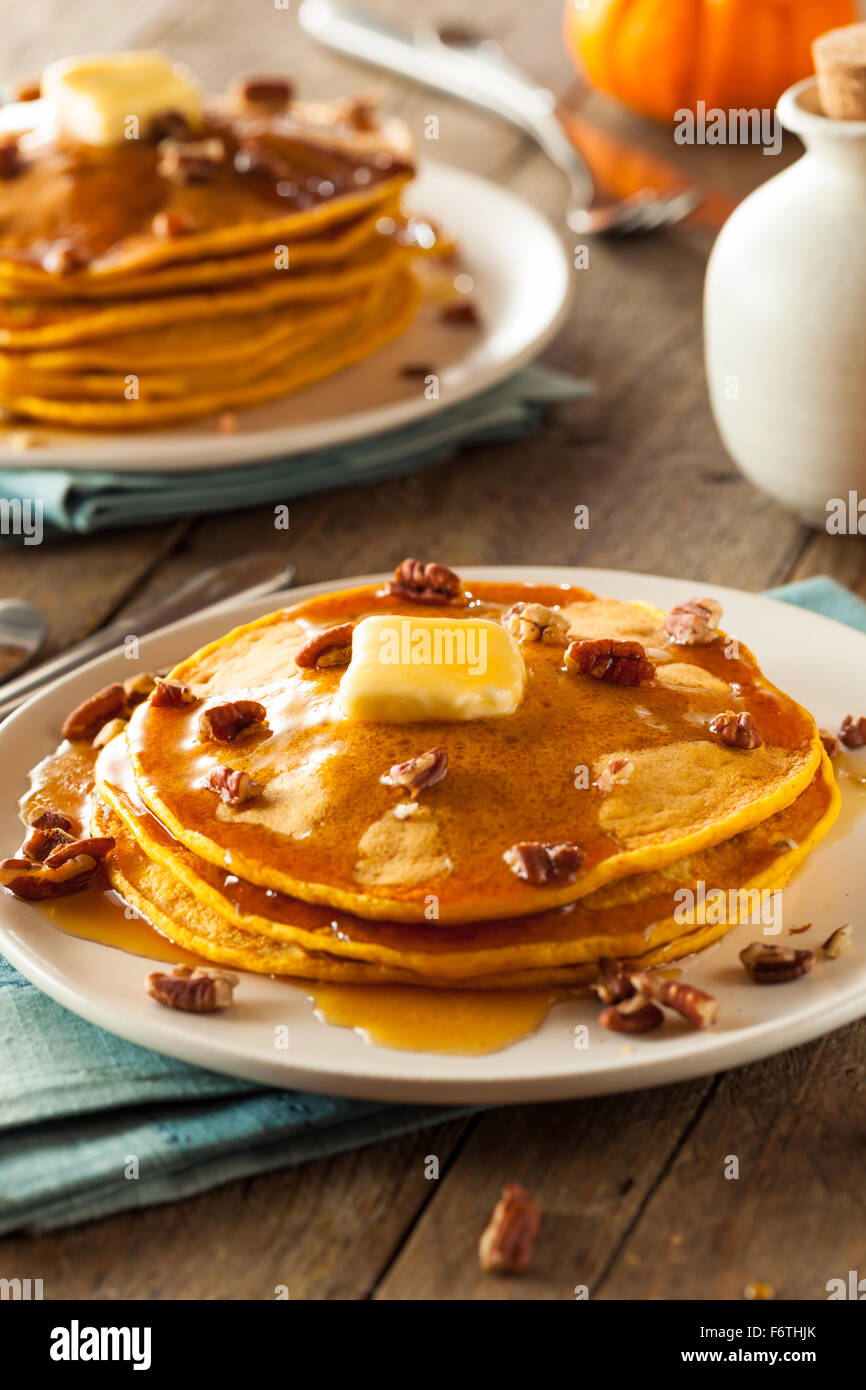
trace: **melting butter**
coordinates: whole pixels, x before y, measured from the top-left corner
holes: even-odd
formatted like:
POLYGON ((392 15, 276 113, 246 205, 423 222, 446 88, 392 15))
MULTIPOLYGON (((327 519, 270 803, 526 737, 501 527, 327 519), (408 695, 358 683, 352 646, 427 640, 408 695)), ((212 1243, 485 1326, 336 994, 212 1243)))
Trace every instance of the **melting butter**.
POLYGON ((439 720, 463 721, 513 713, 522 700, 526 678, 526 668, 517 643, 501 625, 481 618, 411 617, 380 615, 365 618, 354 628, 351 661, 340 683, 339 704, 343 714, 349 718, 387 723, 439 720))
POLYGON ((169 112, 183 116, 193 125, 198 124, 202 101, 201 93, 188 71, 154 51, 130 51, 113 54, 73 57, 55 62, 46 67, 41 78, 41 94, 53 111, 59 129, 78 142, 95 146, 115 145, 129 139, 147 139, 154 119, 169 112))

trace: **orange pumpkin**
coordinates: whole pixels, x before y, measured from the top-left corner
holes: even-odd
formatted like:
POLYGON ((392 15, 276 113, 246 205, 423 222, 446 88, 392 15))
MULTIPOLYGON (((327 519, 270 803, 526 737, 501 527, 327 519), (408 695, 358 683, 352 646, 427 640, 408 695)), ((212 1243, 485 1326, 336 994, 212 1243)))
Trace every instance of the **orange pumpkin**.
POLYGON ((679 110, 703 100, 708 108, 773 107, 784 89, 812 72, 811 43, 821 32, 857 20, 857 0, 567 0, 564 21, 566 45, 575 63, 591 83, 642 113, 667 122, 679 110))

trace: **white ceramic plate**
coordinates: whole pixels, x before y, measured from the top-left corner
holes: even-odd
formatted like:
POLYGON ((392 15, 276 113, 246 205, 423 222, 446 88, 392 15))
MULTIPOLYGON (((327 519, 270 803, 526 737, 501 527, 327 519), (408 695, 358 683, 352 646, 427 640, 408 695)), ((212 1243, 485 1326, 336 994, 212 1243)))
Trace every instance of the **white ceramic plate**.
MULTIPOLYGON (((786 986, 754 987, 737 961, 737 952, 757 931, 744 925, 690 966, 689 979, 718 996, 722 1006, 716 1027, 700 1033, 672 1021, 656 1032, 632 1039, 607 1032, 596 1024, 597 1008, 589 1001, 572 1001, 555 1007, 537 1033, 499 1052, 476 1058, 390 1050, 367 1044, 355 1031, 321 1024, 301 988, 245 973, 234 1008, 224 1015, 195 1016, 172 1013, 147 999, 142 985, 149 967, 143 959, 62 934, 32 908, 4 892, 0 897, 0 950, 34 983, 81 1016, 139 1044, 220 1071, 275 1085, 366 1098, 438 1103, 538 1100, 615 1092, 679 1080, 754 1061, 832 1030, 866 1012, 866 815, 866 790, 852 784, 840 821, 785 894, 783 941, 815 947, 846 920, 854 923, 855 947, 842 960, 817 964, 812 974, 786 986), (274 1028, 289 1025, 289 1050, 274 1050, 274 1028), (590 1045, 577 1049, 574 1029, 587 1024, 590 1045), (789 938, 786 928, 813 922, 810 932, 789 938)), ((766 675, 814 711, 820 724, 836 727, 846 712, 862 713, 866 676, 866 637, 820 616, 739 591, 713 588, 725 608, 724 626, 758 653, 766 675)), ((120 653, 101 658, 31 701, 0 728, 0 757, 7 797, 0 811, 0 847, 11 854, 21 840, 14 802, 29 767, 55 745, 62 717, 94 688, 130 673, 120 653)), ((649 598, 665 608, 707 588, 691 582, 604 571, 512 567, 475 569, 466 577, 534 579, 572 583, 622 599, 649 598)), ((177 660, 230 626, 277 606, 271 598, 181 623, 142 643, 141 664, 151 667, 177 660)), ((291 591, 290 601, 335 585, 327 584, 291 591)), ((365 584, 380 575, 340 582, 365 584)))
POLYGON ((471 296, 481 314, 480 330, 442 325, 435 306, 425 305, 406 334, 361 363, 284 399, 238 414, 235 433, 219 434, 214 418, 181 427, 127 435, 99 432, 86 434, 34 428, 40 447, 23 453, 0 441, 0 465, 89 469, 178 471, 259 461, 353 441, 407 424, 492 387, 538 355, 555 334, 567 314, 573 278, 561 240, 548 222, 527 202, 484 178, 448 166, 427 163, 407 190, 404 201, 409 210, 427 215, 456 235, 460 248, 461 267, 475 281, 471 296), (426 400, 422 382, 400 376, 400 367, 409 364, 431 364, 439 378, 439 400, 426 400))

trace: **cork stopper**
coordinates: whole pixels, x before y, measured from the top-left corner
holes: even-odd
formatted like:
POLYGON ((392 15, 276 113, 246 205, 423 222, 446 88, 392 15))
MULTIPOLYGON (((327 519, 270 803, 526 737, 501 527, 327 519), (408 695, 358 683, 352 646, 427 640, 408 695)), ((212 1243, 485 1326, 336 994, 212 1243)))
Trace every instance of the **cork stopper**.
POLYGON ((829 31, 813 42, 813 54, 817 75, 818 90, 823 114, 835 120, 866 120, 866 23, 859 23, 829 31))

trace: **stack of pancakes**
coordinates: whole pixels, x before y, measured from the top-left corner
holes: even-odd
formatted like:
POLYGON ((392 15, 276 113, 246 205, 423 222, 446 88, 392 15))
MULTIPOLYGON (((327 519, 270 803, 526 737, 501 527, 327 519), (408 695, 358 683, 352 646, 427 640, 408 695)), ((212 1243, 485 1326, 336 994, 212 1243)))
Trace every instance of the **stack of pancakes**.
POLYGON ((605 956, 639 967, 660 965, 700 950, 734 924, 724 912, 707 922, 685 920, 676 908, 691 894, 781 888, 829 827, 839 808, 835 780, 812 717, 764 678, 751 654, 716 633, 706 646, 679 645, 664 632, 665 614, 648 604, 599 599, 577 588, 476 582, 436 604, 377 587, 322 594, 235 630, 184 661, 171 673, 190 702, 167 707, 148 698, 98 756, 92 830, 117 842, 106 863, 114 888, 165 936, 216 964, 322 980, 493 988, 589 982, 605 956), (294 659, 317 633, 374 615, 502 620, 521 601, 546 605, 566 619, 571 639, 616 639, 641 643, 654 670, 636 687, 590 678, 568 667, 562 643, 519 641, 526 674, 524 693, 514 712, 487 718, 391 722, 347 718, 337 700, 345 667, 298 665, 294 659), (545 883, 516 873, 512 845, 578 845, 580 866, 545 883), (266 717, 232 742, 219 742, 202 734, 202 713, 246 699, 263 705, 266 717), (387 773, 433 747, 447 753, 447 773, 413 794, 387 773), (762 738, 758 747, 731 747, 709 730, 714 717, 726 709, 752 716, 762 738), (213 791, 212 772, 223 765, 255 779, 256 795, 232 805, 213 791), (611 784, 600 775, 612 760, 631 774, 611 784))
POLYGON ((137 138, 100 145, 85 144, 59 132, 45 97, 4 109, 0 134, 0 406, 10 418, 83 428, 122 430, 175 423, 248 407, 277 398, 362 359, 409 327, 420 296, 410 267, 412 257, 440 249, 429 223, 401 215, 399 194, 413 175, 411 141, 401 123, 379 120, 366 102, 302 103, 272 81, 259 97, 237 93, 206 104, 193 123, 170 111, 137 138))

